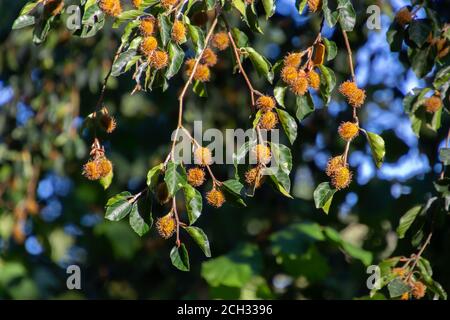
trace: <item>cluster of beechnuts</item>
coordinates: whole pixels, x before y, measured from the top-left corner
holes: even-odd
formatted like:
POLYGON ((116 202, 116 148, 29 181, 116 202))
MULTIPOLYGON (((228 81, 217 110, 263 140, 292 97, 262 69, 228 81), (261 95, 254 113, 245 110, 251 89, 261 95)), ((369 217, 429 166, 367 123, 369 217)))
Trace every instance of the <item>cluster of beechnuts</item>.
MULTIPOLYGON (((280 77, 293 93, 298 96, 304 96, 308 90, 319 90, 321 79, 317 67, 323 63, 325 49, 320 33, 312 46, 301 52, 292 52, 284 57, 280 77)), ((355 109, 361 107, 365 99, 365 91, 358 88, 354 80, 344 82, 340 87, 340 92, 347 98, 348 102, 354 109, 354 122, 343 122, 338 129, 340 137, 348 143, 344 153, 330 159, 325 172, 331 179, 332 186, 338 190, 345 188, 351 183, 352 174, 347 163, 347 158, 350 142, 357 136, 360 129, 355 109)), ((216 65, 218 60, 216 51, 222 51, 230 47, 230 35, 224 30, 212 34, 207 46, 202 52, 200 59, 190 58, 185 61, 185 73, 192 80, 203 82, 209 82, 211 75, 210 68, 216 65)), ((158 21, 152 15, 147 15, 140 19, 139 30, 142 38, 139 50, 147 60, 149 65, 157 70, 165 68, 169 63, 169 54, 162 49, 158 42, 158 21)), ((219 187, 221 183, 215 179, 209 167, 211 163, 211 151, 198 145, 194 151, 194 158, 199 165, 189 169, 187 173, 187 182, 194 187, 200 187, 206 180, 205 168, 207 168, 213 180, 213 188, 206 195, 206 199, 211 206, 221 207, 225 201, 225 197, 219 187)), ((98 180, 107 177, 112 171, 111 162, 106 158, 104 150, 96 136, 91 149, 91 158, 84 166, 83 174, 90 180, 98 180)), ((263 140, 252 149, 252 154, 256 159, 256 165, 245 173, 245 180, 247 184, 255 189, 261 186, 264 176, 262 172, 271 159, 271 149, 263 140)), ((279 122, 278 115, 274 111, 276 107, 276 101, 272 96, 260 94, 258 91, 251 89, 259 96, 253 104, 261 111, 256 130, 273 130, 279 122)), ((113 17, 118 17, 122 12, 121 0, 99 0, 99 6, 104 13, 113 17)), ((176 19, 172 25, 171 38, 177 45, 186 42, 186 27, 182 21, 176 19)), ((98 114, 102 126, 110 133, 115 127, 115 122, 104 106, 99 112, 95 112, 94 116, 98 114)), ((170 212, 157 223, 158 229, 163 237, 169 237, 174 213, 170 212)), ((179 0, 160 0, 163 9, 169 11, 177 8, 179 0)), ((309 12, 315 12, 323 6, 321 0, 308 0, 309 12)), ((438 104, 437 96, 432 96, 426 104, 428 110, 434 110, 438 104)), ((163 204, 166 200, 164 186, 159 186, 157 193, 163 204)), ((133 5, 137 8, 143 3, 139 0, 132 0, 133 5)))
MULTIPOLYGON (((256 143, 248 150, 250 158, 256 161, 248 168, 243 177, 247 185, 254 191, 263 184, 270 169, 268 165, 276 155, 272 145, 263 139, 262 130, 269 131, 284 123, 274 95, 264 94, 255 89, 242 64, 242 57, 250 53, 244 48, 239 48, 236 44, 226 17, 217 9, 205 38, 203 48, 198 52, 196 57, 184 60, 184 72, 187 80, 178 98, 179 102, 178 123, 173 140, 172 147, 165 161, 149 171, 149 175, 154 170, 152 178, 147 177, 147 188, 135 195, 125 192, 110 199, 107 205, 107 215, 118 202, 137 207, 137 200, 148 191, 152 192, 156 201, 164 208, 164 214, 156 219, 155 226, 160 236, 166 240, 176 235, 176 245, 173 250, 181 254, 185 248, 180 239, 180 229, 193 232, 192 225, 198 216, 192 218, 188 206, 188 201, 198 201, 201 210, 202 195, 197 188, 204 186, 209 178, 212 185, 205 195, 206 203, 215 208, 221 208, 230 196, 229 181, 242 185, 238 180, 218 181, 211 169, 213 162, 212 152, 195 140, 183 125, 183 100, 188 88, 194 81, 202 83, 211 81, 211 70, 218 62, 218 53, 230 48, 240 73, 245 80, 251 97, 252 111, 257 111, 253 124, 256 132, 256 143), (194 164, 188 165, 176 162, 174 153, 177 137, 181 132, 185 133, 191 141, 194 164), (189 223, 182 221, 177 210, 177 193, 181 189, 185 198, 192 197, 185 202, 189 223)), ((302 51, 288 53, 280 62, 279 81, 298 98, 310 96, 312 90, 322 95, 322 89, 329 84, 325 73, 327 68, 323 65, 327 48, 327 43, 320 31, 312 45, 302 51)), ((345 151, 329 160, 326 171, 335 190, 343 189, 351 185, 352 175, 347 160, 351 142, 361 131, 367 135, 364 129, 360 128, 356 110, 363 105, 366 97, 365 91, 357 87, 353 67, 352 56, 345 30, 343 35, 346 42, 352 79, 341 84, 339 90, 353 109, 353 120, 340 124, 338 131, 339 135, 346 143, 345 151)), ((97 127, 103 128, 106 133, 111 133, 117 125, 114 118, 109 115, 107 108, 103 106, 103 98, 109 74, 105 80, 97 106, 97 111, 89 116, 96 126, 94 140, 91 149, 89 161, 84 165, 83 175, 90 180, 99 180, 102 185, 111 183, 113 168, 97 135, 97 127)), ((171 65, 171 58, 161 39, 163 32, 167 37, 167 32, 161 24, 158 16, 147 13, 138 18, 136 28, 141 40, 136 49, 148 67, 158 71, 171 65)), ((177 0, 161 0, 159 4, 163 14, 173 16, 173 22, 169 33, 170 41, 178 45, 184 44, 189 36, 187 21, 179 18, 184 2, 177 0)), ((116 18, 123 13, 120 0, 99 0, 98 5, 105 14, 116 18)), ((143 219, 135 214, 133 218, 140 221, 131 226, 140 236, 150 229, 143 219)), ((321 8, 322 0, 309 0, 308 4, 310 12, 315 12, 321 8)), ((131 2, 138 9, 143 3, 136 0, 131 2)), ((120 54, 121 46, 114 59, 120 54)), ((119 220, 118 216, 113 218, 114 221, 119 220)), ((241 194, 234 190, 234 194, 241 194)), ((207 240, 206 235, 201 236, 207 240)))
MULTIPOLYGON (((436 58, 443 58, 450 53, 450 44, 446 37, 444 33, 447 32, 450 27, 450 25, 446 25, 440 33, 438 37, 433 37, 432 33, 431 31, 426 41, 430 46, 435 48, 436 53, 436 58)), ((405 6, 398 11, 395 16, 395 22, 404 29, 410 25, 414 20, 418 11, 422 7, 417 5, 415 9, 411 6, 405 6)), ((443 106, 442 98, 440 92, 436 89, 433 94, 425 100, 423 104, 427 113, 433 114, 440 110, 443 106)))

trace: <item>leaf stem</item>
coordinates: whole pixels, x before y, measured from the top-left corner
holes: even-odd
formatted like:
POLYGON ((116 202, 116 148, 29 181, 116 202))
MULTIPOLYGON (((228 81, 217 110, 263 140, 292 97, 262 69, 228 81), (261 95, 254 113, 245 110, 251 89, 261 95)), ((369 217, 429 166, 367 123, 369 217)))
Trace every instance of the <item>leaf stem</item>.
POLYGON ((228 23, 224 16, 223 19, 227 28, 227 32, 230 42, 232 46, 232 50, 234 55, 240 72, 244 78, 245 81, 250 92, 251 97, 251 101, 252 111, 256 110, 255 109, 255 95, 262 96, 263 94, 254 88, 245 70, 242 65, 241 58, 241 51, 238 49, 233 37, 228 23))
POLYGON ((174 196, 172 200, 172 208, 173 210, 176 223, 176 243, 177 247, 180 247, 181 245, 180 237, 179 236, 180 222, 178 214, 176 201, 176 197, 174 196))

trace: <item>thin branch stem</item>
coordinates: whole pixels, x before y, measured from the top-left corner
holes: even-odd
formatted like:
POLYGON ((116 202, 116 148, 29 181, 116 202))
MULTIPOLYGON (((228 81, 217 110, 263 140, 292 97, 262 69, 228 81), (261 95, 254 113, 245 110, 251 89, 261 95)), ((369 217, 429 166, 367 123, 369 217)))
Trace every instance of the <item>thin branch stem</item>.
MULTIPOLYGON (((181 128, 181 130, 183 130, 185 132, 188 137, 196 147, 201 147, 201 146, 198 142, 183 125, 181 128)), ((206 167, 213 181, 213 184, 216 185, 220 185, 221 183, 215 176, 212 171, 210 167, 210 165, 206 165, 206 167)))
POLYGON ((255 104, 255 95, 257 95, 262 96, 263 94, 254 88, 250 80, 250 79, 242 65, 242 63, 240 59, 240 51, 236 44, 232 35, 231 32, 229 25, 226 19, 224 17, 223 19, 227 28, 227 32, 230 42, 232 46, 232 50, 234 55, 240 72, 244 78, 251 95, 252 110, 254 110, 255 104))
POLYGON ((347 34, 345 30, 342 30, 342 32, 346 47, 348 54, 348 60, 351 73, 353 81, 356 82, 356 79, 354 69, 352 55, 352 51, 349 42, 347 34))
POLYGON ((181 245, 180 237, 179 236, 179 232, 180 222, 178 214, 176 201, 176 197, 174 196, 172 200, 172 208, 173 210, 176 223, 176 243, 177 247, 180 247, 181 245))
POLYGON ((178 99, 179 101, 178 127, 182 127, 182 119, 183 109, 184 97, 192 81, 204 52, 206 48, 218 22, 218 20, 219 14, 216 14, 216 16, 213 21, 209 31, 205 39, 205 45, 204 47, 199 54, 196 60, 191 73, 187 81, 184 86, 182 91, 178 99))
POLYGON ((344 159, 342 160, 344 160, 344 164, 347 164, 349 149, 350 148, 351 140, 349 142, 348 140, 345 147, 344 156, 343 154, 344 159))
POLYGON ((425 242, 419 251, 417 255, 415 255, 414 260, 414 262, 411 268, 411 272, 409 274, 406 279, 407 283, 409 281, 413 274, 414 269, 417 265, 420 258, 426 248, 430 243, 432 236, 432 232, 430 232, 425 242))
POLYGON ((109 70, 107 74, 104 79, 102 87, 99 98, 96 105, 96 111, 100 109, 103 102, 104 96, 106 91, 106 87, 109 79, 111 75, 114 64, 118 58, 123 49, 124 43, 122 43, 117 50, 114 57, 109 70))

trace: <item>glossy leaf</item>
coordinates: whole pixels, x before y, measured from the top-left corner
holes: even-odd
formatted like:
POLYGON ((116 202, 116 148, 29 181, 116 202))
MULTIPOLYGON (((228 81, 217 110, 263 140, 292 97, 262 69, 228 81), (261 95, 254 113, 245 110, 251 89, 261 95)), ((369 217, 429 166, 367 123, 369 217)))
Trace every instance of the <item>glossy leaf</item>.
POLYGON ((172 42, 170 42, 168 48, 170 62, 167 68, 165 75, 168 80, 178 73, 183 63, 185 55, 184 51, 176 44, 172 42))
POLYGON ((320 184, 319 184, 317 188, 315 190, 313 194, 316 209, 322 209, 327 215, 334 195, 336 191, 336 189, 332 188, 328 182, 324 182, 320 184))
POLYGON ((113 65, 111 75, 115 77, 119 76, 120 75, 125 72, 125 68, 131 59, 135 56, 137 52, 133 49, 130 49, 125 52, 121 53, 113 65))
POLYGON ((338 18, 340 25, 343 30, 348 32, 353 30, 354 27, 356 22, 356 14, 352 4, 350 0, 338 0, 338 7, 337 7, 339 14, 338 18))
POLYGON ((99 181, 102 186, 104 189, 104 190, 108 189, 112 182, 112 181, 114 174, 112 170, 111 171, 107 176, 100 179, 99 181))
POLYGON ((281 124, 291 144, 293 144, 295 140, 297 137, 297 133, 298 127, 296 122, 294 118, 287 112, 281 109, 277 108, 276 109, 278 116, 281 124))
POLYGON ((17 30, 17 29, 21 29, 35 24, 35 17, 30 15, 26 15, 26 14, 18 17, 14 22, 12 26, 12 29, 17 30))
POLYGON ((168 16, 166 15, 162 15, 162 14, 158 16, 159 25, 158 23, 159 30, 159 34, 161 39, 161 41, 164 47, 167 45, 171 37, 171 34, 172 24, 168 16))
POLYGON ((120 193, 109 199, 106 205, 106 209, 105 218, 112 221, 119 221, 128 215, 130 212, 133 204, 128 200, 132 195, 127 191, 120 193))
POLYGON ((422 207, 420 206, 415 206, 409 210, 400 218, 399 225, 396 231, 400 239, 404 238, 404 237, 406 233, 409 229, 414 221, 421 211, 422 207))
POLYGON ((265 12, 266 19, 269 19, 275 12, 276 7, 275 0, 262 0, 263 5, 265 12))
POLYGON ((205 44, 205 37, 204 33, 201 28, 188 24, 188 33, 189 37, 192 41, 194 48, 198 55, 203 49, 205 44))
POLYGON ((337 46, 335 42, 327 39, 328 38, 323 38, 323 42, 326 48, 326 57, 327 61, 329 61, 333 60, 336 56, 338 51, 337 46))
POLYGON ((132 206, 130 215, 129 219, 129 223, 132 228, 138 235, 142 237, 145 234, 150 230, 150 226, 146 223, 139 213, 137 201, 132 206))
POLYGON ((299 121, 303 120, 311 114, 315 109, 314 103, 310 93, 308 91, 305 95, 296 97, 296 103, 297 107, 296 116, 299 121))
POLYGON ((273 74, 271 70, 271 66, 270 62, 255 50, 253 48, 249 47, 245 47, 245 50, 248 54, 250 59, 258 74, 262 77, 266 77, 270 84, 273 80, 273 74))
POLYGON ((199 191, 190 185, 189 184, 185 184, 183 188, 184 193, 186 202, 186 208, 190 225, 194 224, 195 222, 200 216, 202 212, 203 205, 202 201, 202 197, 199 191))
POLYGON ((211 257, 211 253, 209 241, 206 235, 203 230, 197 227, 190 226, 188 227, 184 227, 184 228, 199 246, 204 253, 206 257, 211 257))
POLYGON ((376 166, 379 168, 382 166, 384 160, 385 152, 385 143, 382 137, 376 134, 371 132, 367 132, 367 135, 372 154, 372 156, 376 166))
POLYGON ((172 161, 169 161, 167 164, 165 173, 164 180, 167 185, 167 186, 169 193, 172 197, 175 196, 176 192, 182 188, 183 186, 187 184, 186 177, 185 175, 180 174, 179 170, 185 170, 183 169, 179 169, 179 164, 172 161))
POLYGON ((285 97, 288 87, 283 85, 277 84, 274 89, 274 96, 277 102, 281 107, 285 108, 285 97))
POLYGON ((182 244, 179 248, 176 246, 173 247, 170 253, 170 256, 172 264, 178 269, 182 271, 189 271, 190 269, 189 256, 186 248, 184 244, 182 244))
POLYGON ((395 278, 395 279, 391 281, 388 285, 389 294, 391 298, 396 298, 401 296, 405 293, 410 291, 411 289, 408 285, 403 282, 400 278, 395 278))
POLYGON ((158 177, 162 170, 163 170, 164 166, 162 163, 159 164, 149 170, 147 174, 147 178, 146 183, 148 187, 149 187, 151 191, 154 191, 158 181, 158 177))
POLYGON ((336 80, 334 72, 329 68, 323 65, 319 66, 321 72, 320 75, 320 94, 326 106, 330 103, 331 99, 331 94, 336 84, 336 80))

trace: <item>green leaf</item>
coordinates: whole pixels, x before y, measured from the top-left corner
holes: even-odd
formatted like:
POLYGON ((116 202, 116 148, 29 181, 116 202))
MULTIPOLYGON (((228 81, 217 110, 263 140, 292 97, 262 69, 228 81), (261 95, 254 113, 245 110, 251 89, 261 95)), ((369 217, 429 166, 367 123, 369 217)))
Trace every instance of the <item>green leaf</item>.
POLYGON ((183 63, 185 55, 184 51, 180 48, 177 44, 170 42, 168 48, 170 60, 170 63, 165 74, 166 78, 169 79, 176 75, 180 69, 183 63))
POLYGON ((209 241, 206 235, 203 230, 197 227, 189 226, 191 227, 184 227, 184 228, 190 235, 199 246, 204 253, 206 257, 211 257, 211 253, 209 241))
POLYGON ((291 173, 292 167, 292 156, 291 151, 287 146, 280 144, 270 142, 271 148, 271 150, 273 159, 275 162, 278 169, 280 169, 287 174, 291 173))
POLYGON ((19 14, 21 16, 30 13, 39 3, 35 1, 29 1, 23 6, 19 14))
POLYGON ((333 26, 337 23, 338 17, 338 12, 332 12, 330 8, 329 10, 328 4, 328 0, 322 0, 322 8, 324 15, 325 20, 330 27, 335 27, 333 26))
POLYGON ((265 175, 267 175, 270 177, 273 187, 283 195, 289 198, 293 199, 289 192, 290 192, 291 182, 288 174, 282 170, 278 170, 277 168, 266 168, 261 172, 265 175))
POLYGON ((121 43, 124 44, 129 42, 129 39, 134 29, 138 27, 140 25, 140 21, 139 20, 135 20, 128 23, 124 30, 124 31, 121 37, 121 43))
POLYGON ((141 237, 150 230, 150 227, 144 220, 141 216, 138 210, 138 206, 137 202, 135 202, 132 207, 129 219, 129 223, 133 230, 141 237))
POLYGON ((331 100, 331 94, 336 84, 336 80, 334 72, 329 68, 323 65, 319 65, 320 71, 321 71, 320 76, 321 79, 320 84, 320 94, 323 100, 325 105, 328 105, 331 100))
POLYGON ((252 138, 251 136, 250 140, 242 144, 237 152, 233 154, 233 160, 236 167, 239 164, 243 164, 246 156, 248 152, 254 148, 257 143, 256 136, 252 138))
POLYGON ((263 34, 263 32, 259 25, 258 17, 255 9, 254 5, 248 5, 250 6, 246 6, 245 15, 244 19, 251 31, 258 33, 263 34))
POLYGON ((382 166, 385 155, 385 143, 382 137, 376 134, 371 132, 367 132, 367 135, 372 154, 373 159, 378 169, 382 166))
POLYGON ((176 246, 173 247, 170 253, 170 256, 172 264, 178 269, 182 271, 188 271, 190 270, 189 257, 187 250, 184 244, 182 244, 179 248, 176 246))
POLYGON ((438 131, 441 126, 441 122, 442 112, 443 108, 441 108, 435 112, 432 117, 431 122, 428 126, 430 129, 436 132, 438 131))
POLYGON ((321 208, 327 215, 334 195, 337 190, 332 188, 328 182, 324 182, 320 184, 319 184, 317 188, 315 190, 313 194, 315 205, 317 209, 321 208))
POLYGON ((216 4, 216 1, 214 0, 205 0, 206 4, 206 8, 209 10, 215 9, 214 8, 216 4))
POLYGON ((343 30, 348 32, 353 30, 354 27, 356 22, 356 14, 352 4, 350 0, 338 0, 338 7, 337 7, 339 14, 338 18, 340 25, 343 30))
POLYGON ((201 275, 211 287, 223 286, 240 288, 248 282, 254 276, 260 274, 262 267, 262 258, 260 249, 256 245, 250 244, 246 244, 240 246, 226 255, 207 261, 202 264, 201 275))
POLYGON ((281 109, 277 108, 276 107, 276 111, 283 128, 291 144, 293 144, 297 136, 297 128, 298 130, 297 124, 294 118, 293 117, 289 115, 289 113, 281 109))
POLYGON ((38 45, 44 42, 47 37, 49 32, 51 28, 52 23, 54 20, 55 16, 53 16, 48 19, 44 20, 37 24, 33 31, 33 44, 34 42, 37 46, 38 45))
POLYGON ((314 103, 310 93, 308 91, 305 95, 296 97, 296 103, 297 107, 296 116, 299 121, 303 120, 311 114, 315 109, 314 103))
POLYGON ((248 36, 243 32, 237 28, 232 28, 231 31, 233 38, 238 48, 245 47, 248 45, 249 41, 248 36))
POLYGON ((144 14, 144 12, 139 10, 129 10, 127 11, 123 11, 115 20, 113 24, 113 28, 117 28, 123 23, 126 21, 130 20, 134 20, 144 14))
POLYGON ((169 161, 167 164, 165 173, 164 180, 165 181, 170 195, 173 197, 177 192, 179 190, 187 184, 187 183, 185 172, 183 175, 178 172, 180 166, 180 170, 184 170, 179 164, 172 161, 169 161))
POLYGON ((274 89, 274 96, 277 102, 281 107, 285 108, 285 97, 288 87, 286 86, 277 84, 274 89))
POLYGON ((201 28, 188 24, 188 34, 194 46, 195 51, 196 51, 198 55, 203 49, 205 44, 205 37, 204 33, 201 28))
POLYGON ((428 37, 429 37, 432 30, 432 28, 428 20, 422 19, 413 19, 409 25, 408 31, 409 39, 413 41, 417 46, 421 48, 427 41, 428 37))
POLYGON ((450 148, 441 148, 439 151, 439 158, 442 163, 447 166, 448 165, 450 165, 450 148))
POLYGON ((114 174, 112 170, 111 171, 107 176, 100 179, 99 181, 102 186, 104 189, 104 190, 108 189, 112 182, 112 181, 114 174))
POLYGON ((168 43, 171 37, 172 24, 170 20, 169 16, 161 14, 158 17, 159 25, 158 23, 159 29, 159 33, 161 40, 162 43, 164 47, 167 46, 168 43))
POLYGON ((437 72, 435 77, 433 83, 434 88, 438 89, 439 88, 445 84, 450 82, 450 66, 445 66, 447 67, 444 67, 437 72))
POLYGON ((84 12, 82 20, 82 25, 83 25, 80 37, 85 38, 91 37, 96 35, 98 31, 102 29, 105 23, 105 15, 96 2, 95 1, 91 3, 86 3, 84 12))
POLYGON ((326 57, 327 61, 331 61, 332 60, 336 57, 337 53, 337 46, 335 42, 327 39, 328 38, 322 38, 323 40, 323 42, 326 48, 326 57))
POLYGON ((121 53, 113 65, 111 75, 115 77, 119 76, 120 75, 125 72, 125 67, 136 54, 138 52, 134 49, 130 49, 125 52, 121 53))
POLYGON ((307 0, 297 0, 296 2, 298 9, 298 11, 301 15, 303 11, 306 6, 307 2, 307 0))
POLYGON ((147 178, 146 182, 151 191, 154 191, 158 181, 158 177, 164 167, 163 163, 161 163, 156 166, 150 169, 147 174, 147 178))
POLYGON ((395 279, 391 281, 388 285, 388 287, 389 293, 391 298, 394 298, 399 297, 405 293, 410 291, 411 289, 408 285, 403 282, 400 278, 395 278, 395 279))
POLYGON ((263 5, 266 15, 266 19, 268 20, 275 12, 276 7, 275 0, 262 0, 263 5))
POLYGON ((241 196, 243 186, 239 181, 234 179, 229 179, 231 180, 227 180, 222 183, 225 188, 230 192, 236 195, 237 196, 241 196))
POLYGON ((373 257, 372 253, 354 245, 344 240, 341 236, 338 231, 330 227, 325 227, 324 231, 327 238, 335 244, 345 253, 349 256, 355 259, 360 260, 363 264, 367 266, 371 264, 373 257))
POLYGON ((140 9, 142 10, 154 5, 160 2, 160 0, 142 0, 142 1, 139 8, 140 9))
POLYGON ((421 211, 422 207, 419 205, 414 207, 409 210, 400 218, 399 225, 396 231, 400 239, 404 238, 405 235, 408 230, 409 229, 416 218, 421 211))
POLYGON ((246 205, 243 199, 242 200, 242 195, 244 187, 238 180, 234 179, 230 179, 223 182, 222 183, 222 189, 225 193, 225 198, 226 196, 227 201, 238 204, 240 206, 246 207, 246 205))
POLYGON ((129 202, 129 199, 132 195, 127 191, 120 193, 109 199, 106 205, 106 209, 105 218, 111 221, 118 221, 122 219, 127 216, 130 212, 133 204, 129 202))
POLYGON ((283 254, 293 256, 304 253, 313 242, 326 240, 320 225, 316 223, 294 223, 283 229, 274 233, 270 236, 271 250, 273 254, 277 256, 283 254))
POLYGON ((435 281, 432 279, 426 279, 428 280, 423 279, 426 281, 424 281, 427 287, 427 289, 431 291, 437 295, 444 300, 447 300, 447 294, 441 284, 436 281, 435 281))
POLYGON ((197 94, 200 97, 208 97, 208 95, 205 83, 199 81, 195 81, 193 85, 193 92, 197 94))
POLYGON ((195 222, 200 216, 201 215, 203 206, 201 193, 189 184, 185 184, 183 188, 184 193, 186 202, 186 208, 189 220, 189 224, 191 225, 195 223, 195 222))
POLYGON ((286 255, 293 257, 295 257, 306 252, 311 244, 317 241, 324 241, 325 237, 321 225, 314 223, 293 223, 287 227, 270 235, 271 251, 275 256, 286 255))
POLYGON ((253 129, 255 129, 259 123, 260 120, 263 113, 263 111, 261 108, 256 114, 254 119, 253 122, 253 129))
POLYGON ((400 26, 395 22, 390 25, 386 35, 387 42, 388 42, 390 46, 390 50, 394 52, 399 52, 401 51, 404 37, 404 32, 403 27, 400 26))
POLYGON ((236 8, 243 17, 246 18, 246 8, 245 4, 243 0, 231 0, 232 6, 236 8))
POLYGON ((258 74, 262 77, 266 77, 266 78, 271 85, 274 77, 272 70, 271 72, 271 65, 269 61, 264 57, 257 52, 257 51, 250 47, 245 47, 244 49, 248 54, 250 59, 258 74))
POLYGON ((432 69, 434 65, 435 53, 432 46, 428 46, 423 49, 414 49, 408 48, 408 57, 411 63, 412 68, 417 77, 422 78, 428 74, 432 69))
POLYGON ((35 17, 30 15, 26 15, 26 14, 18 17, 14 22, 12 26, 12 29, 15 30, 27 27, 35 24, 35 17))

